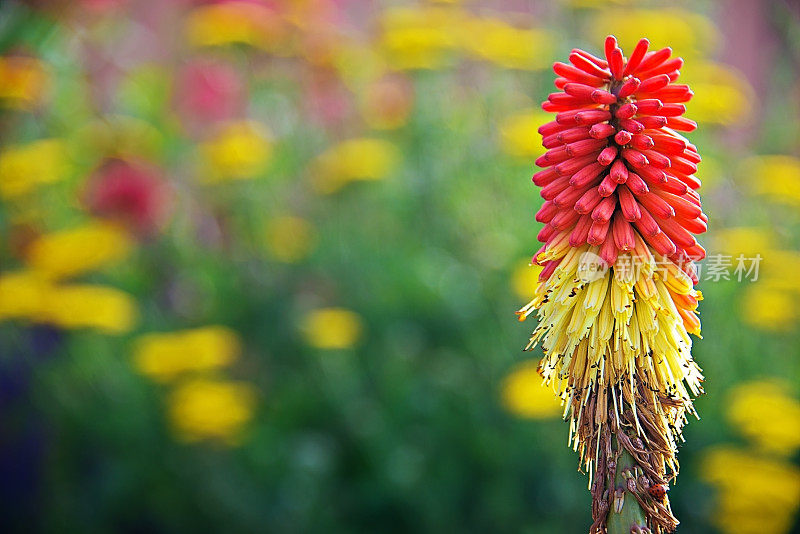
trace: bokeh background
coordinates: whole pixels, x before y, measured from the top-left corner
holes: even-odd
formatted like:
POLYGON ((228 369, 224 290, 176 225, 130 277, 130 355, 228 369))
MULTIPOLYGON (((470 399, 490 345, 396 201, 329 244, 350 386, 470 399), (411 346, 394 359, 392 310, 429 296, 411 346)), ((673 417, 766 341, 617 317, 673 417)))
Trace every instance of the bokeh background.
POLYGON ((549 118, 537 106, 553 89, 550 65, 577 46, 595 52, 610 32, 629 50, 642 35, 686 58, 684 78, 696 95, 686 114, 701 125, 690 137, 704 157, 699 174, 710 226, 702 241, 710 253, 701 275, 703 335, 693 349, 707 376, 707 395, 696 401, 702 419, 687 426, 680 478, 670 495, 684 533, 800 533, 800 401, 800 251, 800 10, 794 1, 667 2, 498 0, 451 2, 352 0, 191 1, 187 0, 3 0, 0 7, 0 526, 3 532, 584 532, 590 523, 589 496, 557 405, 534 371, 540 352, 522 352, 534 322, 518 323, 513 312, 531 298, 537 273, 529 264, 539 226, 532 218, 542 200, 529 180, 541 150, 536 128, 549 118), (738 256, 763 260, 739 281, 738 256))

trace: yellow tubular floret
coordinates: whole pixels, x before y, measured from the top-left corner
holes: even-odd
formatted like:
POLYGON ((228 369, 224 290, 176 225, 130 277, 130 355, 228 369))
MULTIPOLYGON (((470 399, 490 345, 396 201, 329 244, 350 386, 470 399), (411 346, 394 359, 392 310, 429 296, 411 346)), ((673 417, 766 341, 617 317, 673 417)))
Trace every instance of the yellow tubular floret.
POLYGON ((609 423, 620 425, 626 408, 633 413, 635 431, 653 447, 662 449, 661 463, 674 472, 678 471, 675 453, 687 412, 694 414, 691 398, 702 391, 702 373, 690 355, 691 343, 689 333, 699 334, 699 323, 695 311, 702 295, 693 289, 692 281, 678 266, 663 258, 654 256, 637 234, 635 250, 620 255, 616 264, 600 272, 585 271, 584 258, 596 257, 597 248, 586 245, 571 249, 565 239, 557 238, 536 258, 540 262, 563 258, 552 274, 538 285, 535 299, 519 312, 521 319, 536 310, 540 322, 530 338, 529 349, 541 343, 544 355, 538 370, 565 404, 564 417, 570 419, 570 444, 578 451, 589 469, 599 451, 600 428, 609 423), (647 420, 647 432, 639 425, 640 419, 647 420))

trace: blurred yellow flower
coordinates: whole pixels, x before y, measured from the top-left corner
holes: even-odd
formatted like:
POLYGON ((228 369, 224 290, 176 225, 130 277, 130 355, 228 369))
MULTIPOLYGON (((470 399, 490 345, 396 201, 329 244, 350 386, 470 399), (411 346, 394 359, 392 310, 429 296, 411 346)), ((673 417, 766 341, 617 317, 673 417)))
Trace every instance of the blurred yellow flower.
POLYGON ((463 23, 467 20, 465 13, 457 9, 430 7, 399 7, 385 10, 381 17, 381 25, 384 32, 381 39, 381 48, 390 67, 400 70, 407 69, 435 69, 446 65, 454 51, 459 48, 463 40, 463 23))
POLYGON ((671 46, 677 56, 691 57, 711 51, 719 41, 719 32, 711 21, 706 17, 697 13, 681 9, 644 9, 614 8, 600 11, 592 18, 590 34, 594 42, 602 42, 607 35, 614 34, 624 50, 632 50, 640 39, 645 36, 651 41, 651 50, 671 46))
POLYGON ((319 156, 315 161, 313 167, 312 185, 319 193, 328 194, 336 192, 349 182, 356 181, 366 181, 382 179, 392 171, 400 159, 400 153, 396 146, 389 142, 378 139, 360 138, 346 141, 334 146, 319 156))
POLYGON ((502 388, 502 398, 503 404, 508 411, 520 417, 535 419, 549 419, 562 415, 563 409, 550 388, 544 386, 542 378, 538 372, 538 361, 527 361, 518 364, 504 380, 502 388))
POLYGON ((505 118, 499 125, 501 148, 507 154, 528 160, 542 155, 545 151, 541 144, 541 137, 538 133, 538 128, 552 119, 550 115, 542 111, 530 109, 505 118))
POLYGON ((175 432, 180 439, 191 442, 206 439, 220 440, 229 445, 235 445, 240 442, 245 425, 252 419, 257 397, 255 389, 247 383, 206 379, 195 379, 178 385, 171 393, 168 403, 169 418, 175 432))
POLYGON ((763 259, 760 271, 763 278, 763 286, 769 289, 786 292, 795 292, 796 297, 800 291, 800 278, 797 276, 800 271, 800 252, 775 249, 768 249, 762 253, 763 259))
POLYGON ((52 287, 46 294, 40 313, 40 321, 50 323, 66 329, 93 328, 109 334, 121 334, 129 331, 134 327, 138 317, 136 303, 130 295, 114 288, 94 285, 68 285, 52 287))
POLYGON ((0 319, 16 319, 25 318, 35 322, 52 324, 67 329, 92 328, 111 334, 127 333, 135 325, 137 318, 136 304, 131 296, 114 288, 94 285, 55 285, 39 273, 32 271, 19 271, 0 275, 0 319))
POLYGON ((270 132, 264 125, 254 121, 242 121, 227 125, 216 137, 200 146, 205 165, 204 170, 209 181, 218 181, 228 179, 243 179, 254 178, 264 171, 272 152, 272 146, 270 142, 270 132))
POLYGON ((800 206, 800 159, 794 157, 782 155, 766 155, 764 156, 754 156, 746 160, 742 165, 741 176, 754 193, 762 195, 772 201, 793 206, 800 206))
POLYGON ((740 432, 765 450, 790 457, 800 448, 800 402, 791 396, 788 384, 777 380, 748 382, 736 386, 728 394, 727 414, 730 421, 740 432))
POLYGON ((54 182, 63 178, 67 171, 67 156, 64 142, 58 139, 44 139, 21 145, 6 145, 0 155, 0 196, 7 198, 15 197, 28 193, 39 185, 54 182))
POLYGON ((0 105, 10 107, 22 109, 29 109, 40 101, 48 81, 46 70, 43 62, 35 58, 19 56, 0 57, 0 105))
POLYGON ((300 325, 308 344, 316 348, 325 349, 345 349, 353 347, 361 338, 363 330, 363 324, 359 315, 349 310, 340 308, 325 308, 312 311, 305 316, 300 325))
POLYGON ((283 216, 270 219, 267 223, 265 233, 266 245, 272 256, 281 261, 289 263, 297 262, 308 256, 316 242, 316 230, 310 222, 302 218, 291 216, 283 216))
POLYGON ((747 257, 755 257, 756 254, 765 254, 767 250, 772 249, 775 239, 774 231, 766 227, 736 227, 734 228, 726 228, 714 231, 713 235, 713 250, 722 254, 736 256, 743 254, 747 257))
POLYGON ((800 501, 800 470, 790 463, 762 458, 748 452, 727 447, 720 447, 709 450, 703 461, 702 476, 719 490, 715 516, 715 522, 725 534, 776 534, 788 532, 800 501))
POLYGON ((26 271, 9 272, 0 274, 0 319, 12 319, 23 318, 34 319, 39 317, 44 303, 52 287, 49 281, 36 272, 26 271))
POLYGON ((740 309, 745 322, 757 328, 769 331, 790 331, 798 317, 798 312, 796 304, 797 297, 784 291, 773 289, 759 285, 754 285, 745 291, 740 309))
POLYGON ((186 18, 185 34, 190 45, 195 47, 227 45, 237 43, 246 44, 272 52, 285 52, 289 30, 279 15, 267 6, 244 0, 230 1, 197 7, 186 18))
POLYGON ((81 226, 44 235, 35 240, 28 248, 26 261, 29 267, 51 278, 56 279, 78 275, 124 259, 132 249, 132 238, 120 227, 109 223, 98 221, 91 221, 81 226))
POLYGON ((516 28, 501 20, 493 18, 474 18, 468 24, 464 45, 476 57, 490 61, 506 68, 532 70, 546 68, 552 64, 554 38, 544 30, 516 28))
POLYGON ((184 373, 196 371, 206 371, 226 366, 235 360, 241 352, 241 344, 237 333, 226 327, 217 325, 213 325, 189 330, 166 333, 154 333, 143 335, 136 340, 133 351, 134 366, 142 373, 158 381, 166 381, 171 380, 184 373))
POLYGON ((332 63, 341 78, 350 88, 354 89, 371 81, 378 80, 387 70, 386 61, 375 47, 358 43, 344 41, 333 44, 332 57, 332 63))
POLYGON ((500 19, 476 17, 457 7, 404 7, 389 9, 382 15, 381 22, 384 31, 381 41, 381 48, 389 66, 395 69, 435 69, 445 67, 458 55, 466 52, 478 58, 490 61, 506 68, 531 70, 546 68, 552 60, 554 38, 546 31, 529 28, 517 28, 500 19))
POLYGON ((692 100, 686 104, 687 110, 687 116, 700 123, 732 124, 746 119, 752 110, 751 102, 755 101, 756 97, 754 91, 744 76, 730 67, 710 62, 702 62, 696 60, 688 63, 681 71, 680 83, 685 83, 689 85, 694 93, 692 100))
POLYGON ((534 297, 538 283, 539 274, 541 273, 542 267, 538 265, 532 265, 529 260, 520 263, 514 270, 512 274, 511 284, 514 291, 519 298, 531 300, 534 297))

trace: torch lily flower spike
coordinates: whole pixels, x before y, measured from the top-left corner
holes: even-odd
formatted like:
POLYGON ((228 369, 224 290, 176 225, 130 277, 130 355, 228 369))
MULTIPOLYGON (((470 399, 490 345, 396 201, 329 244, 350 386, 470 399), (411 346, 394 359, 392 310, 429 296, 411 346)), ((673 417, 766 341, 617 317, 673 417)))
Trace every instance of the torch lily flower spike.
POLYGON ((539 129, 546 152, 535 163, 544 169, 532 176, 545 201, 535 218, 545 225, 538 237, 544 244, 531 260, 543 267, 534 299, 516 313, 521 321, 536 311, 539 321, 525 350, 541 344, 544 355, 538 370, 563 402, 565 419, 569 420, 569 444, 580 454, 581 466, 587 470, 593 501, 593 532, 672 532, 678 524, 665 493, 678 471, 677 448, 688 413, 696 416, 691 398, 702 393, 702 371, 692 359, 690 333, 699 336, 697 273, 694 263, 706 254, 693 235, 706 231, 708 219, 702 210, 695 173, 701 159, 695 146, 678 132, 694 131, 696 123, 681 116, 692 93, 688 86, 675 83, 684 60, 671 57, 671 48, 649 51, 648 39, 640 40, 627 59, 612 35, 606 39, 604 59, 575 48, 566 63, 554 63, 556 91, 541 106, 556 118, 539 129))

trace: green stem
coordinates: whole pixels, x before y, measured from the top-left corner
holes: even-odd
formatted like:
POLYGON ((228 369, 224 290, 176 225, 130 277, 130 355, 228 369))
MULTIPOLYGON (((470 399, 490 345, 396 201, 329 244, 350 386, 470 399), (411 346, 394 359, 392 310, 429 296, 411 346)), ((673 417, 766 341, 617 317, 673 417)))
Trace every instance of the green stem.
POLYGON ((634 495, 628 491, 627 482, 623 474, 627 471, 632 473, 636 464, 635 459, 623 448, 617 462, 614 486, 614 491, 622 490, 623 504, 621 511, 616 511, 613 498, 607 521, 607 534, 629 534, 640 531, 633 527, 637 526, 644 530, 647 524, 645 515, 634 495))

